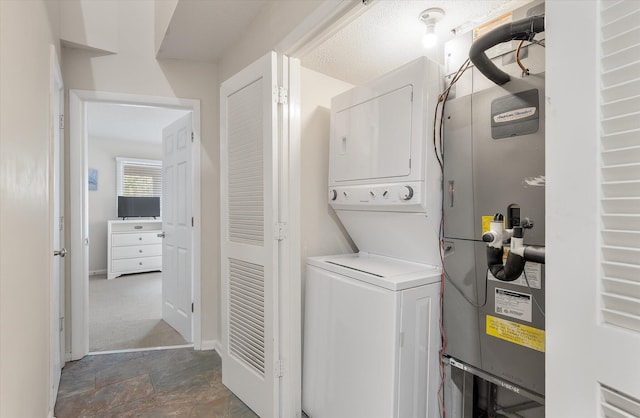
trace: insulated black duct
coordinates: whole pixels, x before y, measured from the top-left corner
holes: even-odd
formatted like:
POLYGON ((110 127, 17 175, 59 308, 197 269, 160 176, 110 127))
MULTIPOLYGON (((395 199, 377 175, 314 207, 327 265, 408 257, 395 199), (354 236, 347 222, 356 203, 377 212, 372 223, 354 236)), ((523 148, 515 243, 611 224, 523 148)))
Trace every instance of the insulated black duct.
POLYGON ((510 76, 501 70, 494 64, 490 60, 485 53, 486 50, 500 43, 515 40, 533 40, 535 34, 544 31, 544 15, 539 15, 525 18, 512 23, 503 25, 489 32, 474 42, 469 51, 469 58, 479 71, 492 81, 498 85, 506 84, 510 79, 510 76))
POLYGON ((506 262, 503 265, 503 252, 502 248, 496 248, 488 246, 486 252, 487 256, 488 268, 492 275, 499 280, 504 281, 514 281, 521 275, 524 270, 525 263, 525 259, 513 252, 509 252, 506 262))
POLYGON ((535 263, 545 264, 545 247, 540 247, 526 246, 524 249, 523 256, 526 261, 537 262, 535 263))

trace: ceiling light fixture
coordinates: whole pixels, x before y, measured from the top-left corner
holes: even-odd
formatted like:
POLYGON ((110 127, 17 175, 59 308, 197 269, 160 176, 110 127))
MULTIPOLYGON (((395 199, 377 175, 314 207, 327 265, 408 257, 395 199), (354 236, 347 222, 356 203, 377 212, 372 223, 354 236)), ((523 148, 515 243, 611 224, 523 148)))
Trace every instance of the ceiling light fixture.
POLYGON ((431 48, 437 44, 437 36, 435 32, 435 24, 439 21, 444 17, 445 13, 443 9, 439 8, 428 8, 420 13, 419 20, 425 24, 426 28, 425 34, 423 36, 422 41, 424 48, 431 48))

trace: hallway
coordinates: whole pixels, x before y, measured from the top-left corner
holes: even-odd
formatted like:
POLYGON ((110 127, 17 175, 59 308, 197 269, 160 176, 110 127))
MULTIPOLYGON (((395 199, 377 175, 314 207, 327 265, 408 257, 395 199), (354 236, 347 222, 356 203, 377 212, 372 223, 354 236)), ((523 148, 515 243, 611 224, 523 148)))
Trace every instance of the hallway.
POLYGON ((196 351, 189 347, 181 349, 135 352, 87 356, 81 360, 67 363, 63 370, 55 411, 56 418, 101 417, 145 417, 152 418, 163 417, 206 418, 252 418, 257 416, 221 383, 221 359, 215 351, 196 351))

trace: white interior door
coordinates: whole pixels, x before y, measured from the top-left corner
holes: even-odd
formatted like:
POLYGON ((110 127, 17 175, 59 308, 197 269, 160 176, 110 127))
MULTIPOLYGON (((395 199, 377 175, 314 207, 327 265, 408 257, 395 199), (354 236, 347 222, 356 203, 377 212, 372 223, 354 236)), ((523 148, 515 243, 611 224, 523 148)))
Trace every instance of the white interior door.
POLYGON ((163 175, 162 222, 164 236, 162 250, 162 304, 163 319, 183 336, 187 342, 192 342, 192 315, 193 311, 192 276, 193 249, 192 180, 191 154, 192 146, 192 117, 190 113, 163 129, 163 175))
POLYGON ((278 170, 277 136, 278 122, 278 95, 276 54, 271 52, 223 83, 221 87, 221 265, 222 291, 222 382, 262 418, 275 417, 278 413, 278 360, 278 328, 277 291, 278 243, 274 231, 278 229, 278 202, 277 198, 278 170))
POLYGON ((64 325, 64 277, 65 265, 63 257, 67 254, 64 248, 64 224, 63 219, 64 185, 64 176, 62 168, 64 164, 64 157, 62 136, 63 83, 56 55, 55 48, 52 47, 52 80, 51 103, 51 129, 50 180, 51 202, 51 232, 53 255, 52 269, 51 298, 51 391, 50 407, 54 408, 62 369, 64 362, 65 344, 64 325))

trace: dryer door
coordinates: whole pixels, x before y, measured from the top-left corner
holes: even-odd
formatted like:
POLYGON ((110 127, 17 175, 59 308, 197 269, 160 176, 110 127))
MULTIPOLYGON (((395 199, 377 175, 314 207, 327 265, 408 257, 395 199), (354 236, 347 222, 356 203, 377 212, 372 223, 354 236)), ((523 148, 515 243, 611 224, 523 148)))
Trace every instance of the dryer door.
POLYGON ((413 85, 407 85, 336 112, 332 126, 331 160, 332 164, 332 180, 336 182, 371 179, 391 178, 408 176, 411 170, 412 113, 413 107, 413 85))

